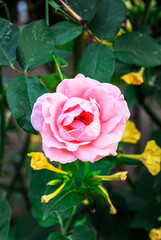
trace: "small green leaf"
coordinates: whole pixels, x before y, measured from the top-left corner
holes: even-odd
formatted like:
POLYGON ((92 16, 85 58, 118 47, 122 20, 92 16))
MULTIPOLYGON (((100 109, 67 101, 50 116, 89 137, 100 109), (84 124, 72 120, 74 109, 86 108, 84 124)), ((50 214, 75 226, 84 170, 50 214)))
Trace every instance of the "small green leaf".
POLYGON ((68 238, 56 232, 52 233, 51 233, 48 238, 47 240, 68 240, 68 238))
POLYGON ((84 75, 97 80, 101 82, 109 82, 114 71, 114 58, 113 53, 109 47, 98 43, 92 43, 86 47, 81 56, 79 64, 79 72, 84 74, 84 75))
POLYGON ((127 33, 117 38, 117 39, 114 46, 114 52, 116 56, 119 60, 129 64, 136 64, 140 66, 148 67, 152 67, 157 66, 161 64, 161 45, 160 45, 152 38, 151 37, 138 32, 130 32, 132 33, 127 33))
POLYGON ((96 234, 94 230, 92 229, 90 229, 84 226, 80 226, 76 227, 73 231, 71 235, 69 235, 67 239, 72 240, 83 240, 81 239, 88 240, 96 240, 96 234))
POLYGON ((92 31, 98 38, 102 40, 104 39, 108 39, 112 38, 117 34, 120 29, 122 24, 126 17, 126 9, 124 4, 123 1, 119 0, 98 0, 97 2, 96 9, 96 13, 94 17, 89 26, 92 31))
POLYGON ((50 0, 48 1, 51 6, 57 11, 60 10, 61 12, 61 8, 60 5, 59 5, 55 2, 52 0, 50 0))
POLYGON ((56 73, 50 73, 52 74, 45 75, 41 75, 37 76, 41 79, 42 79, 43 82, 46 88, 51 92, 55 92, 56 90, 57 85, 60 83, 60 79, 58 74, 56 73))
POLYGON ((10 221, 11 213, 10 207, 8 203, 5 198, 4 194, 1 194, 0 199, 0 240, 7 240, 8 238, 8 234, 10 225, 10 221))
POLYGON ((39 79, 36 77, 31 76, 26 78, 25 78, 21 76, 17 76, 9 82, 6 93, 7 95, 7 101, 10 109, 13 115, 17 121, 18 123, 25 131, 34 133, 36 132, 33 128, 30 121, 30 118, 32 111, 33 106, 37 99, 39 97, 43 94, 47 92, 47 89, 41 84, 39 79))
POLYGON ((65 44, 70 41, 74 39, 79 36, 82 32, 82 28, 78 25, 77 24, 65 21, 61 22, 60 22, 52 26, 51 29, 53 32, 55 37, 56 43, 55 42, 56 46, 57 46, 65 44))
POLYGON ((53 53, 53 54, 56 59, 56 60, 60 67, 67 67, 68 65, 68 64, 65 59, 59 56, 55 53, 53 53))
POLYGON ((17 27, 10 22, 2 18, 0 18, 0 66, 6 66, 14 64, 16 60, 16 52, 17 44, 19 36, 20 31, 19 31, 18 27, 17 27))
POLYGON ((52 57, 52 52, 54 48, 55 43, 54 34, 51 30, 46 24, 44 20, 39 20, 31 23, 25 26, 21 32, 20 37, 18 43, 17 55, 19 63, 23 70, 26 72, 32 69, 49 61, 52 57))
POLYGON ((83 0, 68 0, 66 1, 71 8, 81 17, 82 17, 82 18, 87 20, 87 22, 90 22, 94 16, 96 11, 96 0, 87 0, 89 1, 83 0))
POLYGON ((57 199, 51 199, 49 203, 44 204, 44 219, 45 219, 49 216, 54 212, 59 211, 63 211, 67 209, 71 208, 80 204, 85 198, 86 197, 78 192, 72 190, 70 191, 65 193, 65 194, 60 195, 59 194, 57 199))

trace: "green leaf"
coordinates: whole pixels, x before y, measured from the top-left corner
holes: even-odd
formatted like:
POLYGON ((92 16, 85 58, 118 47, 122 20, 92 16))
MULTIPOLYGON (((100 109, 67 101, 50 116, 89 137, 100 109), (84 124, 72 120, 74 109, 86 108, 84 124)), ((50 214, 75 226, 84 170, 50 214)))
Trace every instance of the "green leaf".
POLYGON ((30 118, 32 111, 33 106, 37 99, 39 97, 43 94, 47 92, 46 88, 41 84, 39 79, 36 77, 30 76, 26 78, 25 78, 21 76, 17 76, 9 82, 6 93, 7 95, 7 101, 10 109, 13 115, 17 121, 21 128, 23 128, 25 131, 34 133, 36 132, 33 128, 30 121, 30 118))
POLYGON ((40 20, 32 22, 28 25, 25 26, 20 35, 20 37, 18 43, 17 55, 19 63, 23 70, 26 72, 32 69, 49 61, 52 57, 52 52, 54 48, 55 43, 54 34, 51 30, 46 24, 44 20, 40 20))
POLYGON ((44 220, 43 219, 43 205, 41 202, 41 196, 45 194, 44 193, 47 187, 47 183, 55 178, 55 173, 45 170, 37 171, 33 171, 32 169, 31 173, 29 189, 29 196, 32 208, 32 213, 33 215, 38 221, 41 226, 49 226, 54 225, 58 223, 58 220, 56 214, 54 213, 48 217, 44 220))
POLYGON ((59 56, 55 53, 53 53, 54 57, 55 57, 57 62, 60 67, 67 67, 68 65, 68 64, 65 59, 59 56))
POLYGON ((113 53, 109 47, 98 43, 92 43, 86 47, 81 56, 79 64, 79 72, 84 74, 84 75, 97 80, 101 82, 109 82, 112 75, 114 71, 114 58, 113 53))
POLYGON ((161 147, 161 130, 156 130, 158 131, 154 131, 150 136, 150 140, 155 140, 157 144, 157 145, 161 147))
POLYGON ((67 192, 64 194, 60 196, 61 195, 57 195, 59 196, 56 200, 55 198, 50 200, 50 202, 46 204, 44 204, 44 219, 45 219, 51 214, 54 212, 59 211, 63 211, 67 209, 71 208, 80 204, 85 198, 86 197, 78 192, 72 190, 68 192, 67 192))
POLYGON ((120 29, 122 24, 126 17, 126 9, 124 4, 123 1, 119 0, 97 0, 96 11, 96 13, 94 17, 89 26, 93 33, 100 39, 108 39, 112 38, 117 34, 120 29))
POLYGON ((59 5, 55 2, 52 0, 50 0, 48 1, 51 6, 57 11, 60 10, 61 12, 61 8, 60 5, 59 5))
POLYGON ((124 95, 124 97, 127 102, 129 107, 131 107, 135 106, 138 102, 138 100, 135 89, 134 90, 134 86, 129 86, 129 84, 126 88, 124 95))
POLYGON ((82 32, 82 28, 78 25, 77 24, 65 21, 61 22, 60 22, 52 26, 51 29, 53 31, 55 38, 56 44, 55 42, 56 46, 57 46, 65 44, 70 41, 74 39, 79 36, 82 32))
POLYGON ((51 233, 48 238, 47 240, 68 240, 68 238, 56 232, 52 233, 51 233))
POLYGON ((7 240, 8 238, 8 234, 10 225, 10 221, 11 213, 10 207, 8 203, 5 198, 4 194, 1 194, 0 199, 0 240, 7 240))
POLYGON ((96 0, 87 0, 89 1, 83 0, 68 0, 66 1, 71 8, 81 17, 82 17, 82 18, 87 20, 87 22, 90 22, 94 16, 96 11, 96 0))
POLYGON ((96 233, 94 232, 95 231, 84 226, 79 226, 77 227, 76 227, 73 231, 71 235, 69 235, 67 239, 72 240, 83 240, 81 239, 88 240, 96 240, 96 233))
POLYGON ((55 92, 56 90, 57 85, 60 83, 60 79, 58 74, 56 73, 50 73, 52 74, 45 75, 41 75, 37 76, 41 79, 42 79, 43 82, 46 88, 51 92, 55 92))
POLYGON ((88 240, 96 240, 96 233, 92 230, 84 226, 79 226, 75 228, 71 234, 67 237, 64 236, 58 233, 51 233, 49 237, 48 236, 48 240, 83 240, 81 239, 88 240))
POLYGON ((16 52, 17 44, 19 36, 20 31, 19 31, 18 27, 17 27, 10 22, 2 18, 0 18, 0 66, 6 66, 14 64, 16 60, 16 52))
POLYGON ((157 66, 161 64, 161 45, 160 45, 152 38, 151 37, 138 32, 130 32, 132 33, 127 33, 117 38, 117 39, 114 46, 114 51, 116 56, 119 60, 129 64, 136 64, 140 66, 148 67, 152 67, 157 66))

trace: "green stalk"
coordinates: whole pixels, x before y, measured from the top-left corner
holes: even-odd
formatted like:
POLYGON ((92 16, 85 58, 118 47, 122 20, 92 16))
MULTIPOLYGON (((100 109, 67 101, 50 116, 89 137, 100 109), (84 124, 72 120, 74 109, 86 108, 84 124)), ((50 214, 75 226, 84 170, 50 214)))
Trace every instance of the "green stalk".
POLYGON ((144 25, 145 24, 146 24, 149 14, 151 4, 152 0, 147 0, 146 4, 145 2, 146 6, 145 4, 145 8, 141 21, 140 26, 144 25))
POLYGON ((12 22, 11 21, 11 19, 8 7, 7 8, 7 4, 2 1, 0 1, 0 5, 1 3, 2 5, 5 9, 5 10, 7 17, 8 21, 12 22))
POLYGON ((46 2, 45 8, 46 6, 46 23, 49 27, 49 5, 48 0, 46 0, 46 1, 45 4, 46 2))
POLYGON ((0 174, 1 176, 3 161, 4 155, 5 143, 6 131, 5 114, 5 100, 3 84, 2 79, 2 70, 0 67, 0 116, 1 120, 0 125, 0 174))
POLYGON ((54 54, 53 55, 53 59, 56 65, 57 70, 61 81, 63 81, 63 76, 61 71, 60 68, 59 64, 54 54))
POLYGON ((71 223, 72 218, 76 211, 76 208, 78 207, 74 206, 72 210, 71 214, 67 222, 66 223, 65 227, 64 228, 63 235, 66 236, 68 229, 71 223))
POLYGON ((60 225, 61 233, 65 232, 64 231, 63 222, 59 214, 59 212, 56 212, 57 217, 60 225))

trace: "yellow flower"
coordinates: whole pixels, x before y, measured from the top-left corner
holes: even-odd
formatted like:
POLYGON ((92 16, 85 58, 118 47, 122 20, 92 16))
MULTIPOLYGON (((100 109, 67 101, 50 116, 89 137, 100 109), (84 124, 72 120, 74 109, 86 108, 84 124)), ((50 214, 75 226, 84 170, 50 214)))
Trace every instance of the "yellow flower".
POLYGON ((130 85, 130 84, 133 85, 140 85, 144 82, 143 77, 144 68, 140 68, 142 69, 138 72, 131 72, 122 76, 121 79, 125 81, 126 83, 130 85))
POLYGON ((43 203, 47 203, 53 198, 59 194, 61 190, 65 187, 66 183, 65 181, 56 191, 48 195, 43 195, 41 198, 41 202, 43 203))
POLYGON ((125 27, 128 32, 132 32, 133 30, 133 29, 132 25, 129 19, 127 19, 125 25, 125 27))
POLYGON ((117 156, 118 157, 124 157, 134 159, 140 160, 147 168, 152 175, 156 175, 160 172, 161 168, 161 149, 156 143, 154 140, 150 140, 152 141, 147 142, 147 144, 143 153, 138 155, 123 154, 119 153, 117 156))
POLYGON ((161 228, 159 229, 151 229, 150 233, 149 234, 150 239, 153 240, 161 240, 161 228))
POLYGON ((36 170, 47 169, 51 171, 53 171, 59 173, 68 175, 68 172, 66 172, 53 166, 54 165, 50 164, 44 154, 40 152, 32 152, 27 154, 29 157, 33 157, 31 159, 31 164, 30 164, 33 169, 36 170))
POLYGON ((99 185, 98 187, 103 193, 106 199, 110 206, 110 212, 108 213, 112 214, 116 214, 117 212, 117 211, 113 205, 106 190, 103 186, 99 185))
POLYGON ((100 176, 102 175, 95 176, 93 177, 99 180, 106 181, 112 181, 119 180, 123 181, 126 180, 127 176, 128 171, 127 173, 127 171, 122 171, 124 172, 119 172, 111 175, 109 176, 100 176))
POLYGON ((139 139, 140 139, 141 135, 141 134, 137 129, 134 123, 134 122, 128 120, 126 123, 126 126, 122 137, 121 142, 125 142, 129 143, 136 144, 139 139))
POLYGON ((89 205, 89 201, 90 200, 86 199, 82 201, 83 205, 89 205))

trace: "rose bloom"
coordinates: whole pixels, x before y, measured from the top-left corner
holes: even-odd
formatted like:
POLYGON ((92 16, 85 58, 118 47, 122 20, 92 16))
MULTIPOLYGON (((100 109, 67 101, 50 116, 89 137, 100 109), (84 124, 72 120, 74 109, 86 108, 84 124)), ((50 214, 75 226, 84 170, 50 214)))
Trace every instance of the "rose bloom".
POLYGON ((85 162, 88 161, 93 162, 98 160, 105 156, 111 155, 115 156, 118 143, 120 141, 124 131, 125 126, 130 114, 126 103, 123 96, 117 86, 107 83, 102 83, 84 76, 85 75, 79 74, 73 79, 65 79, 57 86, 56 93, 47 93, 39 97, 34 105, 31 117, 31 122, 34 128, 41 134, 42 140, 43 150, 46 156, 52 161, 57 161, 63 163, 67 163, 72 162, 78 159, 85 162))

